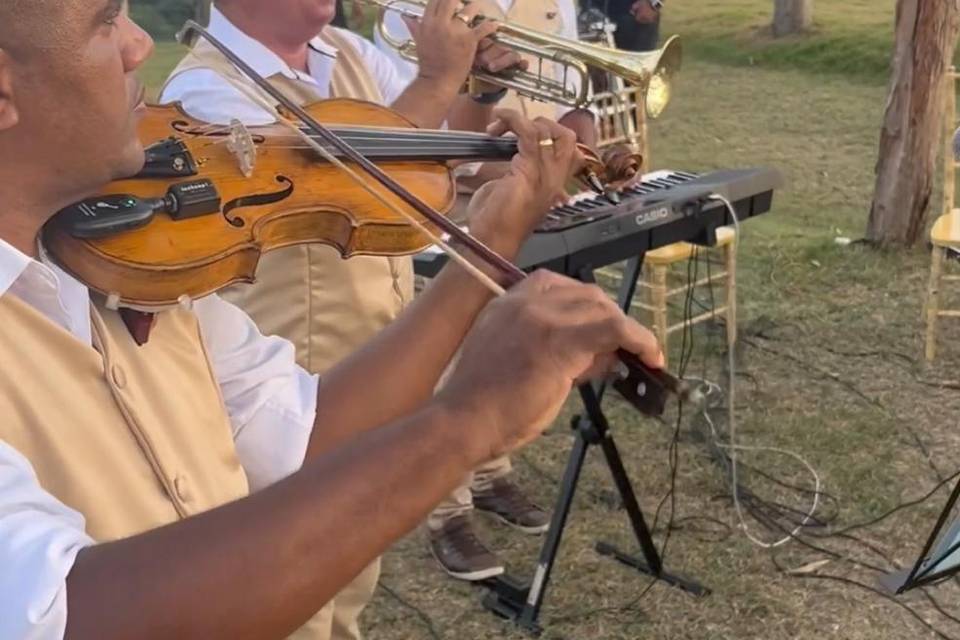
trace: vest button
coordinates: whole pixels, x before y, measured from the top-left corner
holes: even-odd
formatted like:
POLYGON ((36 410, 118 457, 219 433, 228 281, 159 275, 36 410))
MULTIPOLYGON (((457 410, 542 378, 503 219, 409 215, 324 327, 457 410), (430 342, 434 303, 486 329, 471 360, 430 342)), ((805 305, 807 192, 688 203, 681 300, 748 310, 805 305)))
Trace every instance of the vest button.
POLYGON ((177 475, 174 480, 174 487, 178 497, 185 503, 189 503, 192 498, 192 493, 190 490, 189 483, 185 475, 177 475))
POLYGON ((118 388, 123 389, 126 385, 126 376, 124 371, 122 367, 118 364, 114 364, 111 368, 111 376, 113 381, 118 388))

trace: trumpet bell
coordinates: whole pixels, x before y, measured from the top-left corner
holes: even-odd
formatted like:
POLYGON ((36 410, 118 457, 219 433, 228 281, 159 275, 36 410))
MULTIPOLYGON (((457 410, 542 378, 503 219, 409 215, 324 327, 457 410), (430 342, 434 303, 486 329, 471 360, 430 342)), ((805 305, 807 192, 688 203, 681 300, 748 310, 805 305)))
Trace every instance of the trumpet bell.
POLYGON ((672 98, 672 90, 674 82, 673 76, 680 70, 682 59, 682 47, 678 37, 673 35, 659 51, 657 63, 648 81, 645 99, 645 106, 647 114, 650 118, 656 118, 660 116, 672 98))

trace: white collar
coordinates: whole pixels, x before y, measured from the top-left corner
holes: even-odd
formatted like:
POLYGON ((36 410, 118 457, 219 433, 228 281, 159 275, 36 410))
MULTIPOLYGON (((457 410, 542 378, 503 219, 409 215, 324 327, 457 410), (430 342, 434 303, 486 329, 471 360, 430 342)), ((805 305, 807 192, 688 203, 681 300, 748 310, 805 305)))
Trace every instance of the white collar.
MULTIPOLYGON (((277 55, 267 47, 238 28, 214 5, 211 9, 209 32, 220 40, 258 73, 265 78, 280 74, 289 79, 302 80, 311 76, 297 72, 288 65, 277 55)), ((335 60, 338 53, 337 49, 327 43, 318 36, 311 40, 308 46, 317 53, 335 60)))
POLYGON ((70 332, 85 344, 91 344, 91 332, 89 312, 89 291, 86 286, 64 271, 49 258, 41 245, 39 249, 39 259, 31 258, 0 238, 0 298, 10 294, 32 306, 47 318, 70 332))
POLYGON ((4 240, 0 237, 0 297, 8 293, 22 277, 36 278, 47 284, 55 291, 60 292, 65 289, 83 289, 86 293, 87 287, 56 264, 42 245, 38 243, 38 259, 32 258, 4 240))
POLYGON ((2 297, 30 266, 38 261, 31 258, 2 239, 0 237, 0 297, 2 297))

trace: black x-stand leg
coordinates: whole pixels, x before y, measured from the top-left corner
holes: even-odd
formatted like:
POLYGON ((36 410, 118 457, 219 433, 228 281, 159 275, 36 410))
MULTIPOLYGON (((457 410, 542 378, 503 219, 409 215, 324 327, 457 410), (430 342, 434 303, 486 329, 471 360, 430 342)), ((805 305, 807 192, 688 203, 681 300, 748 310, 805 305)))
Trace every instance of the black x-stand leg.
MULTIPOLYGON (((508 574, 483 583, 490 591, 482 601, 485 607, 500 616, 512 620, 522 628, 534 634, 540 634, 539 615, 587 452, 591 445, 600 445, 640 548, 642 558, 629 555, 604 542, 597 542, 597 551, 641 572, 699 597, 709 594, 709 589, 692 580, 666 572, 624 466, 601 405, 605 387, 588 384, 578 387, 586 414, 572 419, 575 438, 561 484, 561 490, 554 508, 550 526, 531 581, 523 582, 508 574)), ((625 311, 630 309, 642 265, 642 257, 627 262, 618 301, 625 311)), ((593 270, 585 269, 576 274, 583 282, 594 282, 593 270)))

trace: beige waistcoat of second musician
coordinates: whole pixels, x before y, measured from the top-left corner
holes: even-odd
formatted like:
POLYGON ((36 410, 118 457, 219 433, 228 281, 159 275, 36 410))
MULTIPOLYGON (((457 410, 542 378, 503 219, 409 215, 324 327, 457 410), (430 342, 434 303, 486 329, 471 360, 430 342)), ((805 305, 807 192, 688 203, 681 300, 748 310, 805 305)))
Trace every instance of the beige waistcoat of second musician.
MULTIPOLYGON (((311 372, 322 373, 365 343, 398 316, 414 295, 413 263, 410 257, 379 257, 357 256, 344 261, 337 250, 320 243, 279 249, 265 254, 258 265, 255 284, 231 287, 220 295, 247 311, 264 334, 280 335, 295 344, 298 363, 311 372)), ((331 637, 331 618, 336 637, 360 637, 357 617, 373 594, 379 574, 379 562, 374 562, 332 602, 292 636, 290 640, 326 640, 331 637), (345 631, 338 631, 339 626, 350 627, 345 631)), ((330 98, 352 98, 383 104, 383 98, 376 83, 351 43, 336 28, 326 27, 320 38, 338 50, 330 88, 330 98)), ((202 40, 194 48, 195 55, 187 57, 173 72, 170 78, 193 68, 211 69, 230 79, 256 102, 266 102, 275 106, 275 101, 235 70, 225 58, 202 40)), ((323 98, 314 87, 278 74, 266 79, 302 105, 308 105, 323 98)))
MULTIPOLYGON (((413 297, 413 266, 410 257, 354 257, 344 261, 337 250, 324 245, 314 244, 280 249, 265 254, 260 260, 254 285, 238 285, 223 292, 222 296, 246 310, 263 333, 283 336, 295 344, 299 364, 312 372, 321 373, 362 345, 393 320, 413 297)), ((382 104, 383 99, 377 86, 354 47, 334 28, 326 28, 320 38, 339 51, 333 73, 330 96, 360 99, 382 104)), ((250 95, 274 105, 275 101, 240 75, 224 57, 203 41, 194 47, 196 55, 187 57, 173 72, 171 78, 195 67, 211 69, 241 84, 250 95)), ((269 82, 303 105, 318 101, 322 96, 310 85, 278 74, 267 78, 269 82)))

